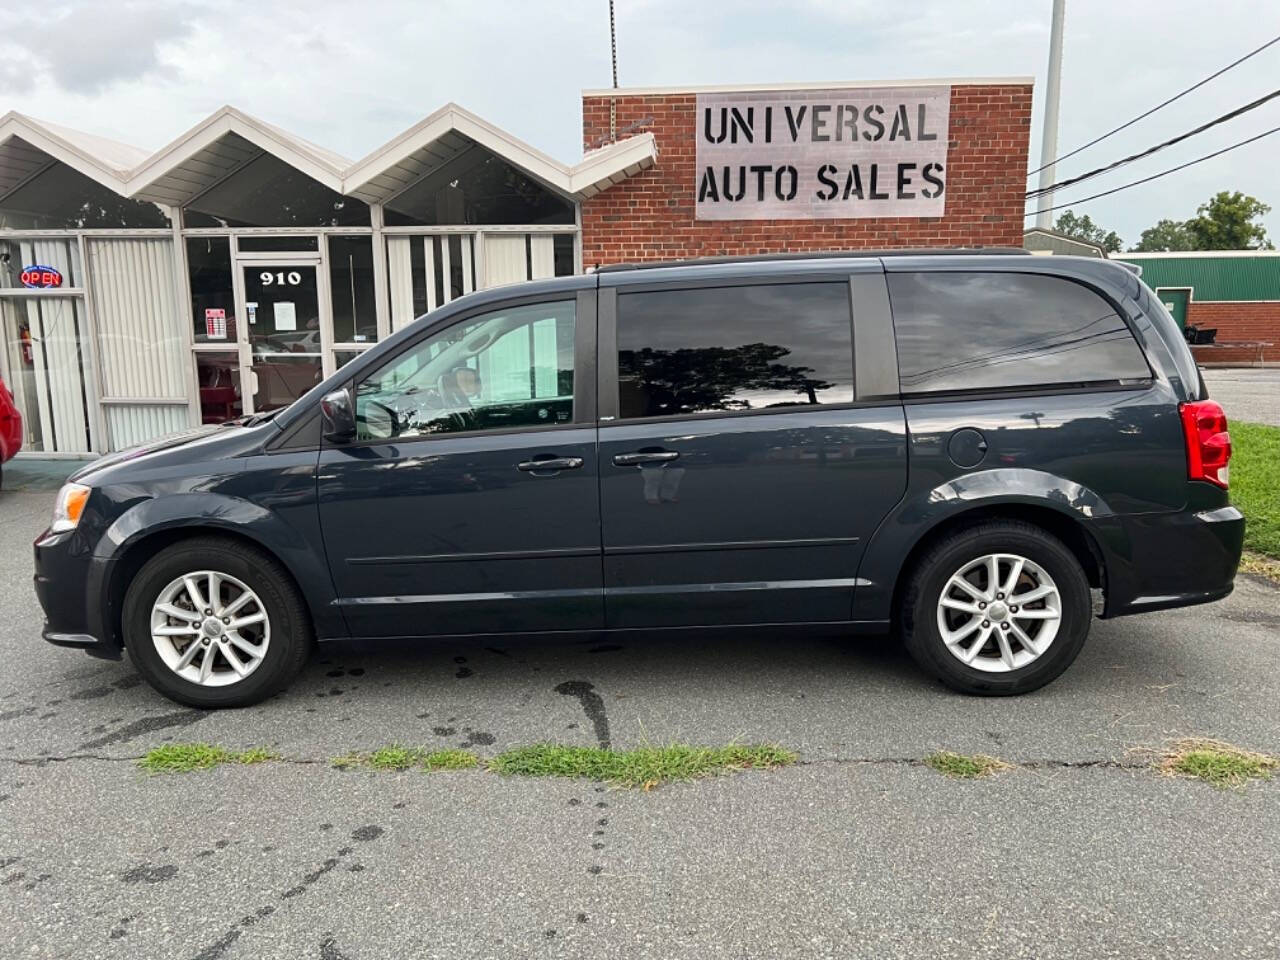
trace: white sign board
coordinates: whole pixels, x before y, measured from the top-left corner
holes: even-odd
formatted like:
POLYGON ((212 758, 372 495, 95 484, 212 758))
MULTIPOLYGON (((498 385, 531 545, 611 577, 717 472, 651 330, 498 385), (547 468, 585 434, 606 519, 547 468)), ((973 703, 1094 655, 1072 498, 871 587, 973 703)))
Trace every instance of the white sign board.
POLYGON ((704 93, 697 95, 695 200, 697 220, 810 219, 889 217, 935 217, 944 215, 949 131, 950 86, 704 93))
POLYGON ((278 301, 273 304, 273 317, 276 331, 297 331, 296 309, 294 301, 278 301))

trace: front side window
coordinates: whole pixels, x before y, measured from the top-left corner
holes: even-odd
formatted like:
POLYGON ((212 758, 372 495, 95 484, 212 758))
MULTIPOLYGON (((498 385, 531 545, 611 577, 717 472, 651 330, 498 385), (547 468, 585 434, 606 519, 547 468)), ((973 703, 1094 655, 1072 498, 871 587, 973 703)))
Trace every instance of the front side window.
POLYGON ((618 353, 619 415, 624 419, 744 411, 852 402, 853 398, 853 357, 848 284, 839 282, 743 286, 621 294, 618 298, 618 353))
POLYGON ((887 278, 893 313, 902 393, 916 393, 1094 383, 1148 379, 1151 372, 1127 325, 1110 303, 1083 285, 1057 277, 1015 273, 890 273, 887 278))
POLYGON ((573 420, 573 373, 575 308, 573 300, 510 307, 472 318, 428 337, 362 380, 356 387, 357 438, 363 440, 400 439, 447 433, 566 424, 573 420))

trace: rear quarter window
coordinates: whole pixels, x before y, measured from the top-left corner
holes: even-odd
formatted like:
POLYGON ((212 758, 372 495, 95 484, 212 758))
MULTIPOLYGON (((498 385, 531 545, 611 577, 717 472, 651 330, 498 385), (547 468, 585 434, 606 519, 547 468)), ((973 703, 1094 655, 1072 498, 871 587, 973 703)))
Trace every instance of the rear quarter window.
POLYGON ((1150 367, 1124 320, 1107 300, 1083 285, 1057 277, 1015 273, 920 272, 887 275, 894 321, 902 393, 909 394, 1139 381, 1150 379, 1150 367))

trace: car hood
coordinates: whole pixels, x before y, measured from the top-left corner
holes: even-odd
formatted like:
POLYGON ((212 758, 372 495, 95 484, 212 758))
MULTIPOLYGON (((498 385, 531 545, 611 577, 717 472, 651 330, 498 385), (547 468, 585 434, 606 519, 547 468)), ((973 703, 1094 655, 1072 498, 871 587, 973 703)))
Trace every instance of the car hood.
POLYGON ((246 418, 222 424, 203 426, 162 437, 156 440, 107 455, 89 463, 71 476, 70 480, 92 485, 95 479, 106 471, 124 464, 137 463, 165 452, 185 447, 194 452, 195 448, 217 443, 220 447, 222 439, 246 435, 251 428, 246 427, 246 418))

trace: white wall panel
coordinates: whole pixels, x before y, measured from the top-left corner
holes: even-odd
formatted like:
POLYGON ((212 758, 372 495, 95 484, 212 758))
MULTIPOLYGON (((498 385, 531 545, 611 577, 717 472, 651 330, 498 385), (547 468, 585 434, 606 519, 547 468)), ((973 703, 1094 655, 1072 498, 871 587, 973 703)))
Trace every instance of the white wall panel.
POLYGON ((149 408, 107 408, 109 442, 112 449, 132 445, 184 427, 187 401, 184 364, 189 362, 183 327, 186 317, 177 315, 172 241, 168 238, 138 238, 130 239, 89 239, 88 252, 98 336, 98 358, 104 399, 119 398, 163 399, 173 401, 173 407, 149 408))
POLYGON ((530 234, 531 279, 538 279, 555 277, 554 244, 554 236, 547 234, 530 234))
POLYGON ((89 240, 89 249, 104 398, 131 397, 164 398, 186 403, 184 332, 176 315, 172 241, 167 238, 89 240))
POLYGON ((392 331, 398 331, 415 320, 413 308, 413 278, 411 248, 411 243, 418 242, 416 238, 405 236, 391 236, 387 238, 389 271, 388 278, 390 297, 392 331))
POLYGON ((524 281, 528 279, 528 262, 525 234, 493 234, 485 234, 484 241, 485 287, 491 287, 497 285, 524 281))
POLYGON ((189 425, 187 406, 185 402, 179 405, 133 404, 105 404, 109 449, 113 452, 143 443, 155 438, 187 429, 189 425))

